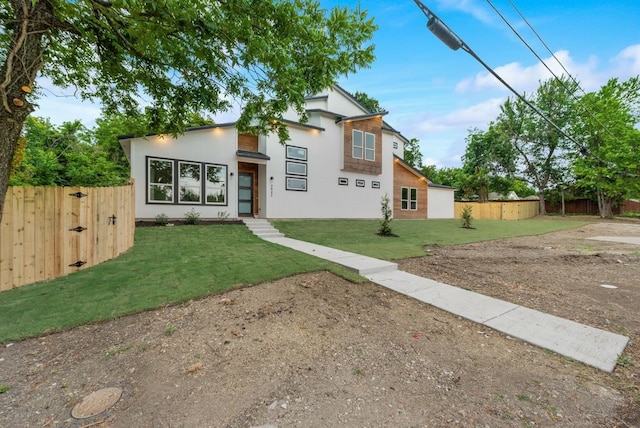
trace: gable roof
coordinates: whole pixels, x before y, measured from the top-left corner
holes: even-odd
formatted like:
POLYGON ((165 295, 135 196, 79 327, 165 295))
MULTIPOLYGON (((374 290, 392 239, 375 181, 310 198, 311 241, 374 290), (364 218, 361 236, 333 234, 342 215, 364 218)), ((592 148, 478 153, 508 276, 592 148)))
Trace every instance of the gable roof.
POLYGON ((394 154, 393 156, 395 161, 410 172, 420 178, 424 178, 427 182, 428 183, 430 183, 430 181, 424 174, 408 163, 405 160, 398 156, 394 154))

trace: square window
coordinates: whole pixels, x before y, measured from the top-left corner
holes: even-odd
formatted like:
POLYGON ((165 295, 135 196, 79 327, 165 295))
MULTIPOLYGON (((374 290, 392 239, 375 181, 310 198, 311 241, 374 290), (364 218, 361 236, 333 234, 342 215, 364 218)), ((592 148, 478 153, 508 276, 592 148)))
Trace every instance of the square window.
POLYGON ((372 184, 372 188, 376 189, 380 189, 380 182, 378 181, 372 181, 371 186, 372 184))
POLYGON ((356 187, 365 187, 365 180, 360 179, 356 179, 356 187))
POLYGON ((401 190, 401 210, 408 210, 417 211, 417 198, 418 196, 416 188, 412 188, 402 187, 401 190))
POLYGON ((338 180, 338 184, 342 186, 348 186, 348 178, 343 177, 339 177, 338 180))

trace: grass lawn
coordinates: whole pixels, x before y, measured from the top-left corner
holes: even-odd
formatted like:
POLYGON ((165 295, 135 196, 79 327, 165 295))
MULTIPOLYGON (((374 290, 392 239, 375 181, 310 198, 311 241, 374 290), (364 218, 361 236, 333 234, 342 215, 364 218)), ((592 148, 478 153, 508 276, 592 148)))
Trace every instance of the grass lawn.
POLYGON ((349 279, 361 278, 350 271, 326 261, 267 242, 256 237, 242 225, 222 225, 218 226, 193 226, 140 228, 136 230, 134 247, 118 258, 58 279, 25 286, 0 293, 0 343, 92 322, 100 321, 173 303, 183 302, 206 295, 224 292, 233 287, 263 282, 304 272, 329 270, 349 279))
MULTIPOLYGON (((359 276, 346 269, 323 260, 258 239, 242 225, 141 228, 136 229, 134 248, 118 258, 58 279, 26 286, 0 293, 0 343, 93 322, 104 320, 222 292, 234 287, 258 283, 305 272, 328 270, 348 279, 361 280, 359 276)), ((475 229, 469 230, 460 227, 460 220, 393 220, 392 227, 398 238, 384 238, 376 235, 379 220, 305 220, 301 221, 277 221, 273 224, 290 238, 295 238, 374 257, 390 260, 426 255, 423 245, 451 245, 517 236, 539 234, 580 226, 587 222, 559 220, 495 221, 474 220, 475 229)))
POLYGON ((423 256, 427 253, 422 246, 435 245, 451 245, 528 235, 538 235, 554 231, 578 227, 589 223, 584 221, 552 220, 548 219, 540 220, 535 219, 519 221, 473 220, 472 224, 476 229, 465 229, 461 227, 461 220, 392 220, 391 225, 393 232, 399 237, 381 237, 376 234, 380 223, 380 220, 284 220, 271 223, 288 237, 382 259, 393 260, 423 256))

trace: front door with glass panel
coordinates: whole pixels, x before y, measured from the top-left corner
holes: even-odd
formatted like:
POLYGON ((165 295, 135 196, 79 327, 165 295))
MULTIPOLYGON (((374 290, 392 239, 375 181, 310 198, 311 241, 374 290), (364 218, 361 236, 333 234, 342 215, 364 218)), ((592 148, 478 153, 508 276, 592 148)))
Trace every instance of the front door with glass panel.
POLYGON ((239 216, 253 216, 253 173, 239 173, 238 188, 238 210, 239 216))

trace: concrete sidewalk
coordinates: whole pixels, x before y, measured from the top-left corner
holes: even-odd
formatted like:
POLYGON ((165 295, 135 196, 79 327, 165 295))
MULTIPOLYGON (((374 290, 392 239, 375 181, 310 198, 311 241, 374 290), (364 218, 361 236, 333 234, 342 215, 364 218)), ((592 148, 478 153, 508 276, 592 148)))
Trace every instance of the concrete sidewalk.
POLYGON ((451 313, 484 325, 510 336, 574 359, 608 372, 612 372, 616 365, 618 357, 623 351, 629 341, 628 337, 591 327, 497 299, 397 270, 397 264, 285 237, 265 236, 265 240, 337 263, 355 271, 375 283, 411 297, 451 313))

